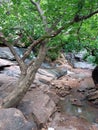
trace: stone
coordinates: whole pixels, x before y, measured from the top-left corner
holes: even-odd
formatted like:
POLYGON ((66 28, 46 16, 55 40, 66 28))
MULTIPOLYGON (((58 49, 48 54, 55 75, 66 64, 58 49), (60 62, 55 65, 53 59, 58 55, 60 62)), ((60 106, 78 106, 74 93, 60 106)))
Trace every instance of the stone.
POLYGON ((83 50, 82 50, 74 55, 76 60, 81 61, 82 61, 84 57, 87 53, 87 50, 85 49, 83 50))
POLYGON ((15 108, 11 108, 7 109, 0 109, 0 130, 37 130, 36 127, 36 125, 32 124, 32 123, 27 121, 23 115, 22 112, 15 108))
POLYGON ((85 62, 75 62, 73 63, 73 67, 76 68, 89 69, 93 69, 95 66, 93 64, 83 61, 85 62))
POLYGON ((63 67, 61 68, 62 67, 57 67, 53 69, 49 69, 48 72, 49 72, 55 76, 55 78, 59 79, 61 77, 67 74, 67 69, 63 67))
POLYGON ((5 67, 4 71, 2 71, 3 74, 13 77, 19 77, 20 75, 20 70, 19 66, 15 65, 11 65, 13 66, 5 67))
POLYGON ((98 124, 93 124, 91 130, 98 130, 98 124))
POLYGON ((37 79, 41 82, 46 84, 55 78, 55 75, 54 75, 50 73, 48 73, 50 72, 45 69, 38 69, 38 71, 36 75, 36 79, 37 79))
POLYGON ((0 58, 12 60, 16 60, 15 59, 11 52, 10 53, 10 49, 7 47, 0 47, 0 58))
POLYGON ((10 61, 5 59, 1 59, 0 57, 0 67, 1 67, 5 66, 4 67, 13 65, 15 64, 10 61))
POLYGON ((0 74, 0 98, 4 98, 5 97, 10 93, 11 93, 14 88, 17 87, 16 81, 17 83, 17 78, 8 76, 4 74, 0 74))
POLYGON ((81 80, 80 84, 78 88, 79 91, 81 92, 87 90, 85 89, 89 89, 94 88, 94 84, 92 78, 90 77, 85 77, 85 79, 81 80))
POLYGON ((55 113, 55 115, 52 121, 49 125, 48 127, 51 127, 55 129, 53 130, 93 130, 92 127, 91 123, 90 123, 85 119, 81 117, 77 117, 65 114, 55 113))
POLYGON ((78 99, 72 98, 74 99, 70 99, 70 100, 73 106, 74 105, 79 107, 83 106, 82 102, 78 99))
POLYGON ((46 94, 39 90, 33 90, 32 92, 28 92, 25 96, 23 100, 20 104, 18 108, 26 115, 32 114, 38 124, 42 124, 47 122, 47 121, 54 111, 55 109, 55 104, 53 100, 51 100, 51 98, 46 94))

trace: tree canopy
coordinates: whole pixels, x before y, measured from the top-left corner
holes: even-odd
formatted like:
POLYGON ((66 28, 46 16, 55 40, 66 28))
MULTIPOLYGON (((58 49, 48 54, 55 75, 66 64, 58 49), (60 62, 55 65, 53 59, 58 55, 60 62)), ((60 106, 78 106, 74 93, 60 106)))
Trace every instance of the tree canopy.
POLYGON ((76 51, 80 49, 83 47, 87 48, 90 52, 91 53, 95 55, 98 54, 96 49, 98 49, 98 22, 97 24, 98 18, 98 4, 97 0, 62 0, 7 0, 3 0, 0 4, 0 43, 3 44, 7 45, 16 59, 20 67, 21 72, 19 80, 17 82, 17 87, 13 90, 11 94, 6 97, 3 101, 3 107, 10 107, 15 106, 19 103, 26 93, 34 80, 35 76, 36 73, 43 61, 47 53, 47 49, 49 53, 50 52, 52 59, 56 59, 55 58, 61 49, 62 49, 66 52, 67 51, 71 51, 75 49, 76 51), (26 62, 25 64, 25 59, 29 56, 31 51, 36 48, 37 48, 38 52, 37 54, 38 54, 35 60, 31 60, 28 64, 26 62), (16 46, 19 45, 27 47, 26 51, 24 53, 23 57, 20 57, 15 50, 13 46, 16 46))
POLYGON ((60 44, 62 40, 63 43, 75 41, 73 42, 82 42, 86 43, 90 42, 90 44, 94 43, 94 44, 98 43, 98 39, 97 35, 98 25, 97 20, 98 22, 98 4, 97 0, 69 0, 71 1, 65 0, 38 0, 34 0, 36 1, 30 0, 22 0, 16 1, 18 0, 11 0, 13 1, 3 2, 0 8, 0 17, 1 21, 0 28, 3 32, 6 37, 12 42, 22 33, 21 43, 25 43, 28 46, 31 42, 29 37, 32 37, 32 39, 37 39, 42 36, 46 35, 46 31, 43 27, 47 26, 47 29, 51 30, 51 35, 61 28, 62 28, 61 34, 55 38, 51 41, 50 45, 56 44, 60 44), (91 18, 85 21, 84 20, 88 18, 91 18), (75 21, 72 23, 70 22, 75 21))

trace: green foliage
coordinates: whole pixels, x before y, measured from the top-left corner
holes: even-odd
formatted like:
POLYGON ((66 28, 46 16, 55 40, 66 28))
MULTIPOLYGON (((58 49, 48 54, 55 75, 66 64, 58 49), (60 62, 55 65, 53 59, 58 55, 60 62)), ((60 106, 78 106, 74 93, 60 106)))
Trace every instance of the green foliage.
POLYGON ((26 1, 21 0, 21 1, 12 0, 13 3, 10 3, 10 2, 7 4, 4 3, 1 7, 0 10, 1 14, 0 12, 1 23, 0 25, 2 29, 2 30, 6 37, 8 37, 9 41, 11 42, 20 34, 18 33, 22 33, 23 37, 21 42, 25 42, 26 45, 30 45, 28 37, 31 36, 35 39, 35 37, 38 35, 42 35, 43 33, 42 25, 43 26, 42 24, 41 26, 41 21, 38 17, 37 19, 38 13, 33 11, 35 10, 35 8, 30 2, 29 0, 24 0, 26 1))
POLYGON ((97 57, 91 55, 87 57, 86 60, 90 63, 91 63, 95 62, 96 58, 97 57))
POLYGON ((21 2, 21 0, 12 0, 13 4, 16 5, 14 4, 19 5, 21 2))
POLYGON ((54 50, 50 51, 47 53, 47 57, 48 57, 52 60, 50 61, 55 61, 57 58, 59 54, 59 52, 55 50, 53 51, 54 50))
MULTIPOLYGON (((25 46, 29 46, 31 43, 29 37, 32 37, 32 39, 37 39, 42 36, 46 33, 44 27, 43 22, 36 8, 30 1, 31 0, 11 0, 11 2, 2 3, 0 7, 0 30, 2 31, 9 41, 11 43, 21 34, 22 34, 22 38, 20 41, 21 45, 24 42, 25 46)), ((73 25, 67 26, 66 27, 59 35, 52 39, 50 41, 47 46, 49 47, 47 48, 54 48, 49 50, 47 54, 52 60, 56 59, 56 58, 63 49, 66 52, 80 51, 83 48, 87 48, 90 55, 91 55, 92 50, 95 50, 94 58, 87 58, 94 62, 98 62, 98 55, 96 50, 98 47, 98 14, 97 14, 92 17, 80 23, 77 23, 73 25)), ((44 11, 44 15, 47 19, 48 27, 52 27, 53 31, 55 31, 59 28, 71 21, 75 18, 75 16, 81 17, 87 15, 92 12, 98 9, 98 1, 96 0, 68 0, 41 0, 40 5, 43 11, 44 11), (55 26, 51 26, 56 23, 57 25, 55 26)))

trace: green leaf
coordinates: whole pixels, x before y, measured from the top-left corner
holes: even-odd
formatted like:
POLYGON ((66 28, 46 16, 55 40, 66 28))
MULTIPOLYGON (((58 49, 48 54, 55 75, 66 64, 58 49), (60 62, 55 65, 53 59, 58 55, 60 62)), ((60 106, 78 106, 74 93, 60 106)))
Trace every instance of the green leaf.
POLYGON ((13 4, 20 5, 21 4, 21 0, 12 0, 13 4))

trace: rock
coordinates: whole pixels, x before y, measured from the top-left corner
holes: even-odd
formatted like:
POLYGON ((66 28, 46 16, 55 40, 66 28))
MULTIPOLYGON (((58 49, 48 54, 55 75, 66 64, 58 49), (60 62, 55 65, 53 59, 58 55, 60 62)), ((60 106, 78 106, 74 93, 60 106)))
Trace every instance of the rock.
POLYGON ((0 67, 4 67, 3 66, 5 67, 10 66, 15 64, 10 61, 5 59, 1 59, 0 57, 0 67))
POLYGON ((73 106, 74 105, 79 107, 83 106, 82 102, 78 99, 72 98, 74 99, 70 99, 70 100, 73 106))
POLYGON ((53 69, 48 69, 48 72, 52 73, 57 79, 67 74, 67 70, 68 69, 64 68, 57 67, 53 69))
POLYGON ((48 127, 54 128, 56 130, 94 130, 90 128, 92 128, 92 126, 87 120, 82 117, 78 117, 80 118, 74 116, 66 115, 63 114, 62 116, 60 113, 56 113, 54 117, 52 122, 50 123, 48 127))
POLYGON ((66 76, 60 79, 54 80, 50 83, 53 85, 54 83, 54 86, 61 88, 63 87, 64 88, 67 90, 70 90, 71 88, 79 86, 79 80, 77 80, 74 78, 70 76, 66 75, 66 76))
POLYGON ((80 52, 76 54, 74 53, 68 53, 66 54, 66 58, 71 65, 75 68, 89 69, 93 69, 95 66, 91 63, 90 63, 83 61, 83 58, 86 53, 86 50, 82 51, 82 49, 80 52))
POLYGON ((50 73, 48 73, 50 72, 46 70, 48 69, 38 69, 38 71, 36 75, 36 79, 45 84, 49 83, 49 82, 55 78, 55 75, 54 75, 50 73))
POLYGON ((46 69, 48 69, 52 67, 53 66, 49 63, 44 62, 41 64, 41 68, 46 69))
POLYGON ((22 111, 17 110, 19 109, 14 108, 10 108, 8 109, 1 109, 0 112, 0 130, 37 130, 35 123, 33 124, 27 121, 21 112, 22 111))
POLYGON ((56 103, 54 104, 57 104, 59 100, 59 96, 55 93, 52 91, 50 91, 47 93, 51 99, 56 103))
POLYGON ((11 52, 10 53, 10 49, 7 47, 0 47, 0 58, 12 60, 16 60, 15 59, 11 52))
POLYGON ((0 98, 4 98, 6 96, 11 92, 12 92, 12 91, 16 86, 17 88, 17 86, 16 82, 17 78, 8 76, 4 74, 0 74, 0 98))
POLYGON ((46 123, 50 116, 51 116, 55 109, 55 105, 54 101, 51 100, 49 96, 43 93, 42 91, 38 90, 33 90, 31 93, 29 92, 26 94, 23 100, 20 104, 18 108, 26 115, 33 114, 34 117, 37 123, 40 124, 46 123))
POLYGON ((85 79, 83 81, 82 79, 78 88, 78 91, 82 92, 87 90, 88 89, 94 88, 94 84, 92 78, 90 77, 85 77, 85 79))
MULTIPOLYGON (((12 60, 13 61, 14 60, 15 62, 15 58, 8 47, 0 47, 0 58, 12 60)), ((26 48, 21 48, 23 47, 18 48, 20 47, 14 47, 15 50, 20 57, 22 57, 24 52, 26 51, 26 48)), ((26 59, 26 62, 28 62, 31 60, 29 59, 35 59, 36 57, 34 55, 33 51, 32 51, 27 61, 26 59)))
POLYGON ((87 50, 85 49, 83 50, 81 50, 81 51, 74 55, 76 60, 78 61, 82 61, 84 57, 87 53, 87 50))
POLYGON ((91 76, 92 75, 85 72, 81 72, 81 71, 78 73, 79 72, 75 73, 71 73, 68 75, 76 79, 80 79, 81 80, 86 78, 91 77, 91 76))
POLYGON ((19 66, 12 62, 8 60, 4 59, 0 59, 0 73, 5 74, 9 76, 15 77, 19 77, 20 73, 20 69, 19 66))
MULTIPOLYGON (((15 50, 20 57, 22 57, 24 53, 27 49, 22 47, 14 47, 15 50)), ((36 59, 35 55, 34 54, 32 50, 31 52, 27 59, 26 58, 26 62, 28 62, 32 59, 36 59)))
POLYGON ((75 61, 74 57, 74 53, 70 53, 70 52, 66 54, 64 52, 64 55, 66 59, 71 66, 73 66, 74 61, 75 61))
POLYGON ((59 89, 56 89, 56 93, 58 96, 63 98, 69 94, 70 94, 70 91, 69 91, 65 89, 61 89, 63 88, 59 89))
POLYGON ((0 72, 2 73, 9 76, 14 77, 19 77, 20 75, 20 70, 19 66, 15 65, 7 67, 5 67, 4 71, 0 72))
POLYGON ((91 128, 91 130, 98 130, 98 124, 93 124, 91 128))
POLYGON ((89 69, 94 69, 95 66, 93 64, 83 61, 85 62, 75 62, 73 63, 73 67, 76 68, 89 69))
POLYGON ((67 70, 65 68, 55 67, 57 68, 52 69, 54 68, 46 69, 39 69, 36 75, 36 79, 37 77, 40 81, 41 82, 46 84, 50 82, 51 80, 60 78, 61 77, 67 74, 67 70))
MULTIPOLYGON (((98 90, 96 90, 94 91, 89 93, 89 91, 87 97, 89 101, 94 101, 95 100, 98 99, 98 95, 98 90)), ((97 104, 98 102, 98 100, 97 100, 97 104)))

